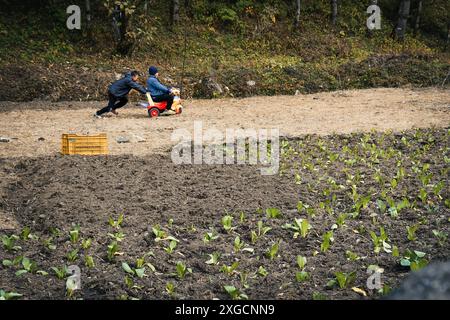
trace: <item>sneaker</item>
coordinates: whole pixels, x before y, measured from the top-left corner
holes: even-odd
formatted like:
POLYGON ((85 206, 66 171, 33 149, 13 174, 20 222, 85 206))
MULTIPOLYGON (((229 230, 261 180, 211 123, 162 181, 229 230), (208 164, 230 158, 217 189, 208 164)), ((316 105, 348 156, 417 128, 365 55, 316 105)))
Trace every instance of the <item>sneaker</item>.
POLYGON ((98 113, 94 113, 93 117, 94 115, 94 118, 100 119, 104 118, 102 116, 97 114, 98 113))
POLYGON ((112 113, 117 116, 120 114, 114 109, 112 109, 111 112, 112 113))

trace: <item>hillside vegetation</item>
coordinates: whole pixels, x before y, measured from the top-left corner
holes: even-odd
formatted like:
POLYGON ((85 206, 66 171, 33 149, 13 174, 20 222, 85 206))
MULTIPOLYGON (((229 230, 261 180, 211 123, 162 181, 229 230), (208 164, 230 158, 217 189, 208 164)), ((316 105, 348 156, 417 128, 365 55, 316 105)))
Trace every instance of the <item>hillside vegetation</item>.
POLYGON ((417 87, 442 85, 450 69, 450 58, 447 40, 450 5, 448 1, 426 1, 423 5, 418 32, 414 32, 418 1, 412 1, 405 40, 393 39, 392 35, 398 16, 399 1, 377 1, 382 11, 381 29, 369 33, 366 26, 368 1, 339 0, 337 21, 334 26, 330 21, 330 0, 302 0, 300 23, 295 25, 295 1, 255 1, 251 0, 225 1, 180 1, 179 18, 175 22, 171 13, 172 1, 115 1, 122 4, 128 19, 126 34, 128 46, 124 49, 117 43, 111 26, 113 1, 91 1, 91 22, 87 23, 84 1, 78 1, 82 12, 82 30, 68 30, 66 26, 66 7, 76 1, 41 0, 37 1, 0 1, 4 9, 0 17, 0 80, 8 85, 0 87, 0 100, 20 101, 37 99, 60 100, 103 100, 107 85, 126 70, 137 69, 146 75, 149 64, 160 68, 163 81, 180 87, 183 82, 184 96, 207 98, 223 96, 239 96, 308 93, 331 90, 412 85, 417 87))

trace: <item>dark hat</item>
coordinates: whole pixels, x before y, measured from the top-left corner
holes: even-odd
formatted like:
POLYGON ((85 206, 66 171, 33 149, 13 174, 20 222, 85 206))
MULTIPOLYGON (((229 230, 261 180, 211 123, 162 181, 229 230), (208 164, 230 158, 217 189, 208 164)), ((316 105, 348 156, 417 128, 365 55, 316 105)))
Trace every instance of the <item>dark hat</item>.
POLYGON ((157 72, 158 74, 158 70, 155 66, 151 66, 149 69, 149 74, 152 75, 156 75, 157 72))

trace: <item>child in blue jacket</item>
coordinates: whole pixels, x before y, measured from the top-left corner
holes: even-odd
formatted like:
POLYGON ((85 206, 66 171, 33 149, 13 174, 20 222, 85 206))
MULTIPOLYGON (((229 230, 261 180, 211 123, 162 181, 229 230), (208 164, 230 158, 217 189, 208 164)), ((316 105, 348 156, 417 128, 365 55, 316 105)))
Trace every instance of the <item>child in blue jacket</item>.
POLYGON ((166 110, 170 110, 172 106, 174 100, 174 96, 173 89, 165 86, 158 81, 159 74, 158 69, 154 66, 149 67, 149 77, 147 81, 147 89, 150 94, 153 101, 156 102, 160 102, 167 101, 167 105, 166 110))

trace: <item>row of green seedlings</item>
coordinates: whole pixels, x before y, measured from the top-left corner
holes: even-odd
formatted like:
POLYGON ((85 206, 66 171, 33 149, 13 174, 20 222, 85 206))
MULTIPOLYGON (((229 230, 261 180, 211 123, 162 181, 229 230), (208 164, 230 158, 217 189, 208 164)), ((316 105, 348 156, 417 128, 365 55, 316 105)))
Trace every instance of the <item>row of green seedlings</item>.
MULTIPOLYGON (((400 257, 398 247, 389 245, 387 235, 383 227, 380 227, 380 232, 378 236, 374 231, 369 231, 373 244, 375 253, 378 254, 382 250, 387 253, 391 253, 395 257, 400 257)), ((413 271, 418 270, 429 264, 425 257, 425 253, 420 251, 407 249, 404 255, 400 260, 400 266, 408 267, 413 271)), ((283 228, 290 229, 294 231, 293 239, 300 237, 306 238, 312 227, 307 219, 295 218, 293 224, 285 224, 283 228)), ((334 239, 334 235, 333 230, 345 226, 346 214, 341 214, 337 219, 336 223, 332 225, 332 230, 327 231, 322 235, 321 252, 327 252, 334 239)), ((309 274, 304 272, 302 265, 306 262, 306 258, 299 256, 297 261, 302 270, 296 274, 297 281, 303 281, 309 278, 309 274)), ((251 231, 252 244, 258 235, 264 234, 272 229, 269 227, 263 227, 262 221, 258 221, 258 232, 251 231)), ((234 241, 234 250, 237 252, 241 250, 246 251, 253 252, 253 248, 244 247, 246 244, 241 241, 238 235, 234 241)), ((229 232, 234 229, 232 225, 233 216, 227 214, 222 220, 223 229, 229 232)), ((415 236, 419 223, 411 227, 406 227, 408 240, 413 241, 418 238, 415 236)), ((279 241, 270 247, 266 254, 268 258, 272 259, 277 255, 279 248, 279 241)), ((281 211, 276 208, 270 208, 266 210, 267 218, 281 218, 281 211)), ((448 235, 433 229, 433 234, 439 239, 439 243, 443 246, 447 239, 448 235)), ((223 265, 221 271, 231 275, 238 266, 238 261, 229 266, 223 265)), ((206 263, 217 265, 219 262, 220 253, 214 252, 206 263)), ((346 251, 347 259, 355 261, 361 258, 351 251, 346 251)), ((342 278, 346 278, 347 274, 339 274, 336 276, 337 282, 342 289, 342 278)), ((205 240, 209 241, 218 237, 218 235, 213 233, 206 233, 205 240)), ((301 210, 306 207, 299 202, 298 208, 301 210)), ((261 266, 259 272, 264 272, 264 268, 261 266)), ((243 221, 243 213, 241 213, 240 220, 243 221)), ((315 251, 312 255, 316 255, 319 251, 315 251)), ((365 232, 361 228, 360 233, 365 232)), ((352 275, 348 275, 350 279, 352 275)))
MULTIPOLYGON (((27 257, 22 255, 18 255, 12 259, 6 259, 2 260, 2 265, 6 267, 15 268, 15 276, 19 277, 28 274, 35 274, 43 276, 47 276, 50 274, 47 271, 39 269, 36 263, 27 257)), ((31 233, 31 230, 28 226, 22 229, 20 236, 12 235, 2 237, 2 244, 7 251, 16 253, 22 250, 21 246, 16 245, 16 241, 20 239, 23 241, 38 241, 39 237, 36 235, 31 233)), ((80 239, 80 228, 77 226, 69 231, 68 239, 72 245, 79 243, 81 247, 85 252, 91 247, 92 241, 91 239, 80 239)), ((52 237, 42 240, 42 244, 47 251, 55 251, 57 247, 53 240, 61 235, 61 230, 52 227, 52 237)), ((71 274, 67 266, 59 267, 53 266, 49 269, 54 272, 55 276, 59 279, 64 279, 71 274)), ((79 259, 79 248, 76 248, 67 252, 66 257, 68 263, 73 263, 79 259)), ((91 255, 85 254, 84 259, 86 267, 91 268, 95 267, 94 259, 91 255)), ((73 281, 68 281, 66 284, 66 292, 68 297, 72 297, 75 285, 73 281)), ((12 297, 18 297, 22 295, 16 294, 12 297)))
MULTIPOLYGON (((405 170, 402 166, 402 161, 401 157, 396 161, 398 168, 397 174, 389 182, 390 189, 386 189, 386 178, 383 177, 379 169, 374 168, 375 172, 373 176, 374 180, 380 185, 381 197, 387 201, 389 205, 389 213, 394 216, 398 216, 398 212, 404 206, 410 202, 405 198, 399 203, 394 203, 392 199, 388 195, 388 191, 394 192, 400 182, 405 176, 405 170)), ((419 161, 413 162, 412 170, 418 177, 422 185, 418 192, 417 197, 424 205, 429 199, 429 191, 426 189, 432 189, 432 193, 440 200, 443 200, 440 194, 445 186, 444 180, 438 181, 437 183, 430 185, 433 175, 429 170, 431 164, 427 163, 421 165, 419 161)), ((365 207, 368 202, 367 196, 362 196, 357 193, 355 189, 361 180, 361 176, 358 170, 354 176, 345 170, 347 175, 347 182, 352 188, 351 198, 354 203, 355 215, 358 215, 361 207, 365 207)), ((306 154, 297 152, 285 141, 281 146, 287 147, 288 153, 299 154, 302 158, 302 167, 314 173, 320 170, 314 166, 312 162, 305 162, 306 154)), ((327 196, 334 190, 345 189, 344 185, 337 185, 333 179, 329 178, 330 188, 323 190, 323 194, 327 196)), ((362 140, 363 150, 376 148, 375 143, 368 146, 367 142, 370 137, 366 135, 362 140)), ((441 170, 442 177, 446 177, 448 173, 448 165, 441 170)), ((299 173, 295 173, 295 179, 297 184, 301 184, 301 177, 299 173)), ((319 148, 324 151, 327 151, 320 139, 319 142, 319 148)), ((329 163, 334 161, 340 156, 330 156, 329 163)), ((445 199, 444 202, 448 208, 450 204, 450 199, 445 199)), ((444 150, 444 158, 446 165, 450 160, 445 155, 444 150)), ((343 149, 344 153, 349 151, 348 147, 344 145, 343 149)), ((383 200, 377 200, 381 205, 381 209, 383 212, 383 200)), ((308 182, 308 187, 312 192, 314 188, 308 182)), ((328 211, 332 211, 331 206, 327 206, 328 211)), ((320 177, 319 181, 324 180, 320 177)))
MULTIPOLYGON (((281 148, 281 154, 283 158, 290 160, 296 157, 300 157, 302 166, 312 172, 316 170, 311 162, 312 158, 316 161, 316 165, 324 169, 334 162, 340 160, 346 165, 351 167, 357 163, 363 163, 371 167, 379 164, 381 160, 389 160, 393 158, 400 159, 403 154, 400 150, 396 150, 390 145, 393 144, 388 142, 389 147, 383 148, 386 138, 392 138, 392 132, 388 132, 383 134, 373 141, 376 137, 372 134, 366 133, 354 147, 348 146, 348 140, 344 139, 341 143, 343 146, 339 152, 333 151, 339 149, 339 146, 330 148, 323 139, 319 138, 314 146, 320 154, 313 153, 314 150, 308 149, 306 144, 312 141, 299 141, 296 146, 292 146, 289 141, 282 141, 281 148)), ((418 159, 429 154, 431 147, 435 145, 435 139, 431 133, 424 133, 416 130, 414 138, 420 142, 420 149, 411 149, 411 143, 404 135, 401 139, 401 143, 411 151, 408 159, 418 159)), ((444 160, 448 160, 447 155, 443 152, 444 160)))

